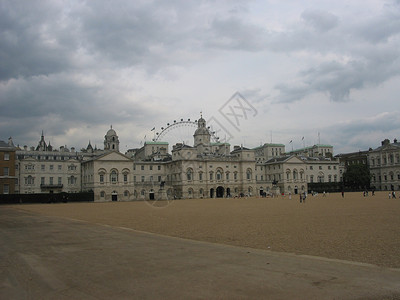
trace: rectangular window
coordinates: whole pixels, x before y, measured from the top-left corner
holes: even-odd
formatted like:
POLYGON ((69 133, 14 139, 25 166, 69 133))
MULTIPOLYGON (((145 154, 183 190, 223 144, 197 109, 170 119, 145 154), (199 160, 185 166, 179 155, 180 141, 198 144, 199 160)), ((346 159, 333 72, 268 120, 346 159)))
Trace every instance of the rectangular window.
POLYGON ((161 166, 158 166, 158 170, 161 170, 161 166))
POLYGON ((144 170, 144 166, 142 164, 141 169, 142 170, 144 170))
POLYGON ((50 179, 50 185, 53 185, 53 177, 48 178, 50 179))
POLYGON ((5 176, 9 176, 9 167, 4 167, 3 170, 3 175, 5 176))
POLYGON ((9 194, 9 186, 10 185, 7 184, 3 185, 3 194, 9 194))
POLYGON ((124 181, 126 184, 128 181, 128 175, 126 174, 123 175, 124 181))
POLYGON ((100 183, 104 183, 104 175, 102 174, 100 174, 100 183))
POLYGON ((319 170, 322 170, 322 166, 319 166, 319 170))
POLYGON ((141 176, 141 182, 144 182, 145 180, 145 176, 141 176))
MULTIPOLYGON (((199 173, 199 180, 202 181, 202 173, 199 173)), ((400 176, 400 175, 399 174, 399 176, 400 176)))
POLYGON ((9 159, 9 153, 4 153, 4 161, 8 161, 9 159))
POLYGON ((133 179, 134 181, 135 183, 136 181, 136 177, 135 175, 133 179))
POLYGON ((153 170, 153 166, 149 166, 149 169, 152 170, 153 170))
POLYGON ((58 185, 61 185, 62 183, 62 177, 58 177, 58 185))
POLYGON ((310 166, 310 170, 313 170, 313 166, 310 166))
POLYGON ((158 182, 161 182, 161 176, 158 176, 158 182))
POLYGON ((58 170, 61 171, 62 169, 62 165, 58 165, 58 170))
POLYGON ((54 169, 54 165, 50 165, 50 170, 53 170, 54 169))
POLYGON ((45 169, 45 165, 42 164, 41 167, 41 171, 44 171, 45 169))
POLYGON ((45 177, 41 177, 41 184, 44 185, 45 183, 45 177))

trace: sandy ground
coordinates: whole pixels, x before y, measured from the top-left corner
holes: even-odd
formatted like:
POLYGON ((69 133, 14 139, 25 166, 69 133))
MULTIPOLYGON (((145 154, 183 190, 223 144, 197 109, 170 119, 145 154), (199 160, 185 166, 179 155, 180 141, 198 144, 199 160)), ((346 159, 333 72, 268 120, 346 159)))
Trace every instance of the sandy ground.
POLYGON ((273 198, 212 199, 176 200, 171 202, 161 201, 153 203, 145 201, 133 202, 81 203, 21 205, 12 207, 46 215, 64 217, 82 220, 92 223, 97 223, 130 228, 143 231, 190 239, 284 252, 317 256, 375 264, 380 266, 400 268, 400 199, 388 199, 388 192, 378 192, 375 196, 363 197, 362 193, 347 193, 343 199, 340 194, 309 196, 306 203, 300 203, 298 196, 273 198))

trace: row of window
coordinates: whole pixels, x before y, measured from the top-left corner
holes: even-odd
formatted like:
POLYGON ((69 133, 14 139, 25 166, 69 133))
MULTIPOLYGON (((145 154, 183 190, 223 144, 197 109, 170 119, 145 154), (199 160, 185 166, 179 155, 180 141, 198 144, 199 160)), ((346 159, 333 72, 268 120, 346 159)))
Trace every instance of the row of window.
MULTIPOLYGON (((382 157, 382 165, 385 165, 389 163, 389 164, 393 164, 395 161, 394 157, 391 153, 388 157, 382 157)), ((371 166, 375 166, 375 162, 377 166, 381 165, 381 160, 378 156, 377 158, 371 158, 371 166)), ((397 153, 396 158, 396 163, 400 163, 400 157, 397 153)))
MULTIPOLYGON (((329 165, 327 166, 328 170, 331 170, 332 168, 333 167, 329 165)), ((323 169, 323 166, 318 166, 320 171, 321 170, 323 169)), ((333 168, 335 171, 337 168, 337 166, 334 165, 333 168)), ((312 170, 313 170, 313 166, 309 166, 309 169, 312 170)))
MULTIPOLYGON (((29 164, 25 165, 25 170, 35 170, 35 165, 33 164, 29 164)), ((68 165, 68 171, 76 171, 77 169, 77 165, 71 164, 72 165, 68 165)), ((46 165, 42 164, 41 167, 41 171, 45 171, 46 169, 46 165)), ((55 166, 53 165, 49 165, 49 170, 52 171, 56 168, 54 168, 55 166)), ((57 165, 58 172, 62 170, 62 165, 57 165)), ((16 166, 17 168, 18 170, 18 166, 16 166)))
MULTIPOLYGON (((147 166, 149 167, 149 170, 153 170, 153 167, 156 167, 152 165, 147 166)), ((145 170, 145 166, 143 165, 140 166, 141 170, 145 170)), ((161 170, 161 166, 159 164, 157 167, 157 170, 161 170)), ((134 164, 133 169, 136 170, 136 165, 135 166, 134 164)))
POLYGON ((54 161, 52 160, 59 161, 66 161, 71 159, 75 159, 78 157, 74 156, 43 156, 37 155, 39 156, 33 155, 18 155, 18 159, 20 160, 29 158, 33 158, 39 160, 49 160, 54 161))
MULTIPOLYGON (((35 183, 35 177, 34 177, 30 175, 24 178, 25 185, 34 185, 35 183)), ((68 176, 68 185, 76 185, 78 181, 78 178, 74 176, 70 176, 69 178, 68 176)), ((48 179, 48 184, 50 185, 56 184, 53 177, 49 177, 48 179)), ((43 185, 47 184, 46 182, 46 178, 45 177, 41 177, 41 185, 43 185)), ((57 184, 59 185, 63 184, 62 181, 62 177, 58 177, 57 180, 57 184)))
MULTIPOLYGON (((376 176, 374 173, 372 176, 372 181, 375 182, 376 182, 376 176)), ((391 181, 395 180, 394 179, 394 174, 390 174, 389 176, 391 181)), ((385 174, 383 177, 385 182, 386 181, 388 180, 388 176, 385 174)), ((379 174, 378 179, 379 182, 382 181, 382 176, 380 175, 379 174)), ((400 180, 400 173, 397 174, 397 179, 400 180)))
MULTIPOLYGON (((109 176, 109 178, 110 182, 114 184, 118 182, 119 180, 119 175, 117 171, 113 170, 112 170, 109 176)), ((105 181, 105 175, 106 174, 102 173, 100 174, 99 175, 100 183, 104 183, 105 181)), ((123 176, 123 182, 126 183, 128 182, 128 173, 124 173, 123 176)))
MULTIPOLYGON (((325 182, 325 176, 323 176, 319 175, 318 177, 317 175, 317 182, 321 183, 325 182)), ((310 175, 310 183, 313 183, 314 181, 314 176, 312 175, 310 175)), ((328 175, 328 182, 332 182, 332 175, 328 175)), ((337 182, 337 175, 334 175, 333 178, 333 182, 337 182)))
MULTIPOLYGON (((190 170, 187 170, 186 177, 187 180, 190 181, 194 180, 194 173, 192 169, 188 169, 190 170)), ((215 174, 215 180, 220 181, 218 180, 223 180, 223 172, 221 171, 217 171, 215 174)), ((209 180, 214 180, 214 172, 210 172, 209 175, 209 180)), ((251 180, 252 171, 248 171, 247 174, 247 179, 250 180, 251 180)), ((200 181, 204 180, 203 179, 203 172, 199 172, 198 175, 200 181)), ((230 180, 230 173, 228 172, 225 173, 225 178, 226 180, 230 180)), ((234 172, 233 175, 233 179, 236 180, 237 180, 237 172, 234 172)))

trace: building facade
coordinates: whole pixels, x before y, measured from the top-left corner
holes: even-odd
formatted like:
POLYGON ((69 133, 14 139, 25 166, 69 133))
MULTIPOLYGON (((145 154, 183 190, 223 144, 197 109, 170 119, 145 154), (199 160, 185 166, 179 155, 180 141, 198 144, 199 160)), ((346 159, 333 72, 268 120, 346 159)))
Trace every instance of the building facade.
POLYGON ((0 141, 0 194, 14 194, 17 181, 16 171, 15 166, 16 166, 15 159, 16 148, 13 144, 11 137, 7 143, 3 141, 0 141))
POLYGON ((378 190, 400 190, 400 144, 395 138, 392 144, 389 139, 385 139, 377 149, 369 149, 367 159, 371 174, 371 186, 375 187, 378 190))
POLYGON ((175 144, 170 151, 168 143, 159 141, 145 142, 141 148, 128 150, 126 154, 119 153, 119 139, 115 130, 111 127, 104 137, 104 150, 93 148, 89 142, 87 148, 77 151, 73 148, 69 149, 65 146, 55 149, 45 141, 43 133, 37 147, 10 148, 8 144, 2 142, 0 161, 2 165, 1 185, 4 193, 47 193, 93 191, 95 201, 114 201, 151 200, 183 198, 193 198, 255 196, 270 194, 295 194, 307 191, 310 183, 341 183, 346 166, 355 163, 369 164, 372 176, 371 185, 378 190, 400 189, 400 144, 396 140, 392 143, 385 139, 380 147, 366 151, 341 155, 333 157, 333 147, 329 145, 316 145, 286 153, 284 144, 267 144, 251 149, 235 145, 232 150, 229 143, 213 143, 205 120, 201 117, 198 121, 193 137, 193 145, 175 144))

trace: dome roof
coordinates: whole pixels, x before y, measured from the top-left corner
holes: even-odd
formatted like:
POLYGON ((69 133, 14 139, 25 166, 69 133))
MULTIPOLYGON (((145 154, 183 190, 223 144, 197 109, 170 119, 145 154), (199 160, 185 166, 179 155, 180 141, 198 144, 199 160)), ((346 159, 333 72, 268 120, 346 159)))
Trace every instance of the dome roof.
POLYGON ((117 135, 114 129, 112 129, 112 126, 107 132, 106 136, 113 136, 117 135))
POLYGON ((210 135, 209 131, 205 127, 201 127, 197 129, 196 130, 194 134, 195 135, 202 135, 206 134, 210 135))

